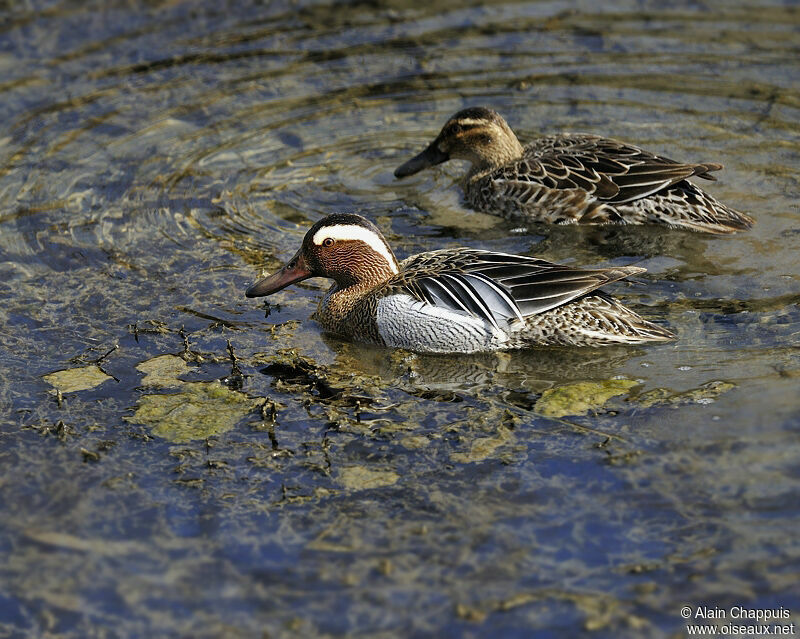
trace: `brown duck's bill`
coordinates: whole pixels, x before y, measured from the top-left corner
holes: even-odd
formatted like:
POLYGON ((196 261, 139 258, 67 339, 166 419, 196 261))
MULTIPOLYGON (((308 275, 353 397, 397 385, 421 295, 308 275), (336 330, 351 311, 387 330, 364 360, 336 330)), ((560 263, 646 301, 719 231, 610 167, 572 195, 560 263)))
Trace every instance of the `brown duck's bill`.
POLYGON ((412 175, 426 168, 439 164, 448 160, 449 155, 440 151, 436 145, 432 143, 422 152, 396 169, 393 174, 397 178, 401 178, 412 175))
POLYGON ((302 255, 298 252, 285 266, 275 273, 255 283, 247 289, 245 295, 250 298, 270 295, 277 292, 290 285, 308 278, 312 275, 305 262, 302 255))

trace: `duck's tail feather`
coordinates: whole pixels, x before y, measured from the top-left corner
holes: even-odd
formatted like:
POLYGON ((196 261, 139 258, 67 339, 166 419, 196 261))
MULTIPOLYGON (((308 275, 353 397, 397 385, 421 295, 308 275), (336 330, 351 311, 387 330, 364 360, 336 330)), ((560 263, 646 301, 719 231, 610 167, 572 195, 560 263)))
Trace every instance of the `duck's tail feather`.
POLYGON ((756 220, 745 214, 737 211, 720 202, 690 182, 684 181, 639 202, 650 222, 669 225, 674 227, 715 234, 730 234, 738 231, 750 229, 756 220))

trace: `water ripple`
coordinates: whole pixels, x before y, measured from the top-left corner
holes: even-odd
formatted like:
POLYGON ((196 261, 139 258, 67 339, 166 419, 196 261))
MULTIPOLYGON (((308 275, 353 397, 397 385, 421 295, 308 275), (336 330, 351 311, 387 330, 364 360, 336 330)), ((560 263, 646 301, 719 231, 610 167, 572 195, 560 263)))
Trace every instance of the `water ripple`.
POLYGON ((800 106, 799 7, 781 2, 672 3, 456 2, 353 3, 155 0, 0 2, 0 321, 0 395, 3 468, 23 468, 0 479, 9 503, 34 505, 0 531, 0 578, 16 587, 0 604, 28 634, 96 634, 98 618, 134 635, 180 610, 217 611, 220 592, 243 617, 205 616, 169 627, 177 635, 283 633, 392 634, 416 611, 412 634, 434 635, 554 627, 666 636, 675 629, 679 602, 712 600, 719 592, 778 601, 794 585, 791 559, 770 549, 792 547, 782 529, 795 531, 798 329, 800 106), (480 358, 423 358, 340 343, 306 321, 324 284, 311 280, 258 306, 242 294, 260 268, 274 269, 295 251, 309 225, 332 211, 360 211, 375 220, 399 255, 464 244, 585 265, 640 264, 649 270, 634 283, 615 285, 614 294, 679 332, 678 342, 653 348, 536 352, 480 358), (398 182, 391 171, 428 143, 453 111, 481 103, 498 109, 524 141, 546 131, 589 131, 631 141, 679 160, 709 160, 726 165, 710 191, 758 219, 754 230, 724 239, 645 228, 527 228, 463 208, 458 180, 464 165, 451 162, 398 182), (228 341, 245 369, 246 392, 270 399, 279 418, 268 432, 258 416, 230 434, 193 447, 149 440, 124 419, 143 392, 135 364, 159 354, 180 353, 192 363, 187 379, 233 379, 228 341), (533 410, 540 393, 558 384, 621 376, 675 401, 656 410, 625 400, 581 423, 540 420, 533 410), (305 373, 312 390, 259 370, 283 348, 329 364, 327 374, 365 386, 347 407, 319 398, 323 369, 305 373), (108 389, 59 400, 49 396, 40 375, 95 360, 114 345, 108 389), (355 496, 336 483, 343 462, 390 468, 398 484, 355 496), (725 397, 682 402, 707 384, 739 385, 725 397), (102 535, 148 539, 143 547, 100 541, 102 535), (106 518, 109 501, 127 506, 122 523, 106 518), (228 590, 217 591, 204 576, 224 573, 228 590), (62 533, 36 531, 34 525, 51 526, 54 510, 62 533), (445 561, 440 541, 460 551, 445 561), (86 427, 74 443, 67 427, 86 427))

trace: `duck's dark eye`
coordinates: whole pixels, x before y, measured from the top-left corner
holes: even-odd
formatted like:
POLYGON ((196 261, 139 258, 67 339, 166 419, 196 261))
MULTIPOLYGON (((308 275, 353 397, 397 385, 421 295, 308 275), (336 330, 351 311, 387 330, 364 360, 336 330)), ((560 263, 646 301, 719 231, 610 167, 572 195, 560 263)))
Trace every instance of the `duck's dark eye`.
POLYGON ((332 246, 334 243, 334 239, 330 238, 325 238, 323 241, 323 246, 328 247, 332 246))

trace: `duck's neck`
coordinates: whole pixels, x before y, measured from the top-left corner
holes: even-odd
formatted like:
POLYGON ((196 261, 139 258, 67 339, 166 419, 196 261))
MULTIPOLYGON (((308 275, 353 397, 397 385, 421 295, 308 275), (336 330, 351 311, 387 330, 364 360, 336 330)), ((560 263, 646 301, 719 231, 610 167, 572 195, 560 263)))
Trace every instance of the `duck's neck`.
POLYGON ((362 280, 345 285, 335 282, 320 302, 315 317, 325 328, 334 332, 347 335, 352 327, 349 316, 355 308, 371 291, 380 286, 392 276, 390 274, 379 280, 362 280))
POLYGON ((514 133, 509 129, 505 135, 493 136, 488 144, 480 149, 480 153, 475 153, 473 157, 469 158, 472 162, 472 166, 467 176, 468 180, 478 179, 498 168, 522 158, 524 149, 514 133))

